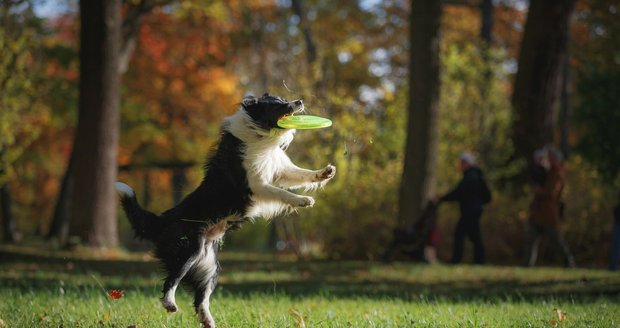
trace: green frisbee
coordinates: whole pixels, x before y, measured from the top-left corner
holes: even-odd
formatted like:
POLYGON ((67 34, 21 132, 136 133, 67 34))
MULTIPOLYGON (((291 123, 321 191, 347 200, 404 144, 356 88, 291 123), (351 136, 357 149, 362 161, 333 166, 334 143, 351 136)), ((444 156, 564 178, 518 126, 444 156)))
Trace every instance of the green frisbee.
POLYGON ((332 125, 332 121, 329 119, 316 116, 306 115, 297 115, 293 116, 286 116, 280 119, 277 123, 279 127, 287 129, 313 129, 324 128, 328 127, 332 125))

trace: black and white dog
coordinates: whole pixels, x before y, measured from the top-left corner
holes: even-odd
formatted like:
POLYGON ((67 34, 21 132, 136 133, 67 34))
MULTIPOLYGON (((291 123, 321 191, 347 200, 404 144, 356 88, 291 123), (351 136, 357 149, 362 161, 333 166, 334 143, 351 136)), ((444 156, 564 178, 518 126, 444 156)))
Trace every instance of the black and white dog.
POLYGON ((205 167, 204 178, 199 186, 176 206, 158 216, 140 207, 134 191, 126 184, 117 182, 116 187, 121 195, 121 203, 137 237, 152 241, 155 245, 155 255, 162 263, 168 275, 164 281, 162 304, 170 312, 176 312, 175 292, 182 279, 195 292, 194 305, 200 320, 205 327, 214 327, 215 323, 209 311, 209 297, 215 287, 219 265, 216 257, 220 240, 227 230, 238 227, 244 221, 259 217, 268 218, 292 211, 299 207, 311 207, 314 203, 314 198, 293 193, 289 189, 301 188, 314 189, 327 183, 336 174, 336 168, 330 164, 320 170, 310 170, 297 167, 284 152, 294 138, 295 130, 278 128, 277 121, 282 117, 303 111, 304 107, 301 100, 289 102, 282 98, 266 94, 259 98, 246 96, 236 114, 224 119, 219 143, 212 152, 205 167))

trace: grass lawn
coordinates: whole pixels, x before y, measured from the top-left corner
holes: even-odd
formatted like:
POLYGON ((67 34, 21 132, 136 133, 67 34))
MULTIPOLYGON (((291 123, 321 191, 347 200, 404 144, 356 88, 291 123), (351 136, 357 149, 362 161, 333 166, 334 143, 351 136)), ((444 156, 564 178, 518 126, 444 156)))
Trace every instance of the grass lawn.
MULTIPOLYGON (((212 297, 212 312, 219 327, 620 327, 620 274, 597 270, 549 268, 535 268, 426 265, 403 263, 386 264, 362 262, 294 261, 261 254, 237 254, 223 251, 219 286, 212 297)), ((155 262, 142 255, 81 256, 77 254, 43 253, 39 250, 25 251, 2 246, 0 254, 0 327, 198 327, 189 293, 183 290, 177 291, 178 313, 167 314, 159 303, 162 277, 155 262), (112 289, 124 289, 124 296, 117 300, 110 299, 105 292, 112 289)))

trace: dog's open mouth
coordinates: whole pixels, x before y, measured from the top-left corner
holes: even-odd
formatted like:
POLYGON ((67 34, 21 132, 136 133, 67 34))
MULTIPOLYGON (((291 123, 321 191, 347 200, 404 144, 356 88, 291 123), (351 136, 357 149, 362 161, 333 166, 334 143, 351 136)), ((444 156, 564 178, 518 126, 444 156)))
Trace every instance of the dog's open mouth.
POLYGON ((286 117, 291 117, 295 115, 295 114, 302 113, 304 112, 304 108, 303 105, 289 113, 287 113, 279 117, 278 120, 280 120, 286 117))
POLYGON ((286 117, 290 117, 294 116, 294 112, 292 113, 288 113, 281 116, 280 116, 278 120, 280 120, 286 117))

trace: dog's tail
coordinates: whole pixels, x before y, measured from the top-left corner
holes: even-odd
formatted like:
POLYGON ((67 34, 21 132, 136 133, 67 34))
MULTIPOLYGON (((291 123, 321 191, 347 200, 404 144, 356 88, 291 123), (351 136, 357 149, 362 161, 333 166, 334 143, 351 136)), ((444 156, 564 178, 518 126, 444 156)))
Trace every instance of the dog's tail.
POLYGON ((115 189, 119 192, 121 200, 121 204, 132 227, 136 236, 140 238, 153 241, 161 228, 161 218, 153 213, 146 210, 141 207, 138 202, 134 190, 126 184, 121 182, 115 182, 115 189))

